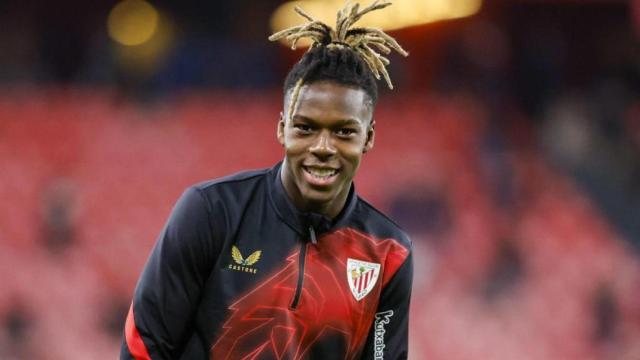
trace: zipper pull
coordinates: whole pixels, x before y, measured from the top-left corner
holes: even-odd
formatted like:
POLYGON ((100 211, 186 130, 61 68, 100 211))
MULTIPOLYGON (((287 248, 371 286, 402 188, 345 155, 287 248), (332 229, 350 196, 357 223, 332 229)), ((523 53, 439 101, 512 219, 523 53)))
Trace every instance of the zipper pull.
POLYGON ((314 226, 309 226, 309 236, 313 244, 317 244, 317 241, 315 231, 313 227, 314 226))

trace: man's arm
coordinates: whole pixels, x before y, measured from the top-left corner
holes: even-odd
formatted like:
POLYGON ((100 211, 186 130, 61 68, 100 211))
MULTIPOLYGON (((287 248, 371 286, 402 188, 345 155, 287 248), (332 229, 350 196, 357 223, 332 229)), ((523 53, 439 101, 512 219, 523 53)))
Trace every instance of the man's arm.
POLYGON ((212 219, 210 203, 205 199, 205 194, 199 189, 192 187, 185 191, 175 206, 147 262, 136 287, 132 303, 125 325, 125 335, 121 350, 121 359, 173 359, 178 358, 193 331, 195 314, 201 294, 201 290, 216 260, 220 245, 214 241, 214 233, 219 238, 219 228, 212 219))
POLYGON ((408 334, 409 310, 413 271, 412 251, 407 257, 402 265, 382 292, 376 315, 368 336, 361 360, 388 360, 407 359, 408 349, 408 334))

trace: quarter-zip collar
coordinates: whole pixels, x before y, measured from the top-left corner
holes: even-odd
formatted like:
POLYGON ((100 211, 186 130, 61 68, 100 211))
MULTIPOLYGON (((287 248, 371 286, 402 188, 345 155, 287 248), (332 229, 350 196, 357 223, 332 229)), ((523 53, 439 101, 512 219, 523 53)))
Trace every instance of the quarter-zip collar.
POLYGON ((299 210, 290 199, 282 182, 280 174, 282 162, 278 162, 269 172, 268 182, 270 199, 278 217, 304 238, 314 243, 316 242, 316 238, 323 234, 346 224, 354 209, 357 201, 355 187, 352 182, 347 199, 343 208, 336 218, 333 221, 324 215, 312 212, 304 212, 299 210))

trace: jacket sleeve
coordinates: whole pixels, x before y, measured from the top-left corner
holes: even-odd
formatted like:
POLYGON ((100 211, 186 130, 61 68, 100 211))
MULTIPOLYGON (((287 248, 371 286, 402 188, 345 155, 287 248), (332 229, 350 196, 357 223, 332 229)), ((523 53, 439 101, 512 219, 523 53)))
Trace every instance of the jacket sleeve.
POLYGON ((124 338, 121 349, 121 359, 174 359, 179 357, 194 328, 194 317, 204 284, 217 258, 220 244, 215 239, 220 237, 219 226, 215 226, 212 214, 212 207, 202 190, 193 187, 186 190, 176 204, 149 257, 136 287, 131 306, 126 320, 124 338))
POLYGON ((382 292, 381 299, 370 330, 361 359, 365 360, 388 360, 407 359, 408 353, 408 333, 410 300, 413 274, 413 256, 411 250, 408 256, 382 292))

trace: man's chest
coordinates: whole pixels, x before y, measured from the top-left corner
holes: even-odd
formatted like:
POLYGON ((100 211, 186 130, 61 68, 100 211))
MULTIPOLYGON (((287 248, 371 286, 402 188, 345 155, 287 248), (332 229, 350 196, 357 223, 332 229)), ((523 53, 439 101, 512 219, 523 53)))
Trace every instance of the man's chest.
POLYGON ((241 231, 227 244, 209 281, 201 308, 211 321, 198 324, 211 340, 211 355, 215 358, 229 356, 242 358, 255 352, 269 354, 266 358, 279 358, 286 353, 288 358, 299 358, 318 350, 319 346, 332 348, 333 352, 351 358, 360 352, 370 328, 382 291, 386 257, 389 249, 384 243, 351 229, 341 229, 318 237, 317 244, 312 244, 293 232, 280 231, 276 236, 261 232, 241 231))

